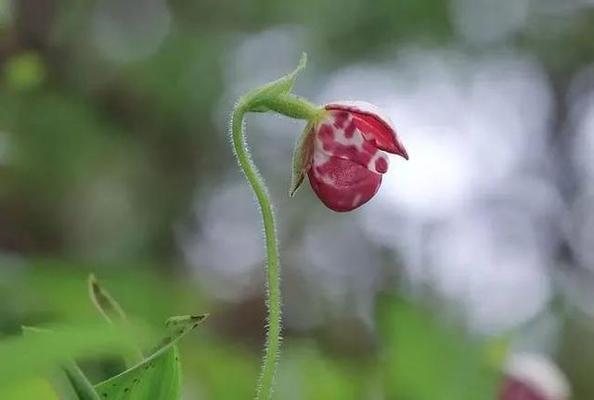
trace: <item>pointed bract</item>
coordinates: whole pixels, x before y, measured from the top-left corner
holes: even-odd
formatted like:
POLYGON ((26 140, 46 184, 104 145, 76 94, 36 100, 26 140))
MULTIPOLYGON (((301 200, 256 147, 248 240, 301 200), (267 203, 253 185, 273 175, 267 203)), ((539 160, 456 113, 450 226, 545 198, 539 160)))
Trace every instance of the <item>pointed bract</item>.
POLYGON ((291 185, 289 192, 290 197, 292 198, 303 182, 304 178, 310 167, 313 154, 313 143, 314 133, 313 129, 314 123, 309 122, 303 132, 298 139, 293 153, 291 185))
POLYGON ((250 100, 249 102, 250 106, 247 111, 256 112, 266 112, 271 109, 266 104, 267 99, 276 98, 283 95, 287 95, 291 92, 298 74, 305 68, 307 61, 307 55, 304 51, 301 56, 298 65, 294 71, 276 80, 265 85, 246 95, 250 100))

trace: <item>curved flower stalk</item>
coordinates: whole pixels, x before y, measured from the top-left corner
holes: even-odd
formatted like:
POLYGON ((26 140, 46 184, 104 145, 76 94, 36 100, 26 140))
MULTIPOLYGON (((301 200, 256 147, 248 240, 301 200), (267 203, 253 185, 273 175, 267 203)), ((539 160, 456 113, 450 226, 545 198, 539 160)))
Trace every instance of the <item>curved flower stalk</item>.
POLYGON ((275 112, 293 118, 307 121, 307 127, 298 141, 294 152, 292 181, 290 195, 295 193, 307 174, 314 191, 326 206, 335 211, 349 211, 367 202, 378 191, 381 181, 381 175, 387 171, 389 161, 383 151, 408 157, 406 151, 398 139, 390 121, 369 103, 334 103, 321 107, 315 106, 306 100, 291 93, 297 74, 305 67, 306 57, 304 53, 295 71, 275 81, 254 90, 239 99, 231 118, 231 135, 234 152, 240 166, 258 201, 264 227, 267 261, 267 332, 264 358, 256 395, 257 400, 271 399, 281 341, 281 309, 280 266, 274 213, 265 184, 250 156, 244 132, 244 116, 250 112, 275 112))

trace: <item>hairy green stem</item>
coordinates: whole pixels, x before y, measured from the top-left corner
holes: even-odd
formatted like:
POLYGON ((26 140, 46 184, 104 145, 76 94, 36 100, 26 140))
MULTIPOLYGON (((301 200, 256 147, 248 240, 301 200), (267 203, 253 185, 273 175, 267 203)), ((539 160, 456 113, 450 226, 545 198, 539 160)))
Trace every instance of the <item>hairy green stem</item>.
POLYGON ((250 156, 245 136, 244 125, 244 117, 247 112, 275 112, 293 118, 311 122, 319 117, 324 110, 303 98, 290 93, 297 73, 305 67, 306 56, 304 53, 297 68, 291 73, 275 81, 255 89, 240 99, 233 112, 231 124, 231 133, 234 152, 239 164, 257 199, 262 217, 265 235, 267 262, 266 269, 267 277, 266 303, 268 312, 265 350, 261 372, 258 383, 256 396, 256 400, 271 400, 273 388, 280 351, 281 337, 281 308, 280 267, 274 215, 268 192, 265 184, 250 156))
POLYGON ((269 400, 272 396, 272 392, 280 350, 281 334, 281 306, 280 267, 275 222, 273 210, 265 184, 250 156, 244 134, 243 121, 247 106, 244 102, 240 102, 233 113, 231 126, 233 147, 238 161, 258 201, 262 217, 265 235, 267 262, 267 307, 268 311, 266 345, 262 368, 257 388, 256 400, 269 400))

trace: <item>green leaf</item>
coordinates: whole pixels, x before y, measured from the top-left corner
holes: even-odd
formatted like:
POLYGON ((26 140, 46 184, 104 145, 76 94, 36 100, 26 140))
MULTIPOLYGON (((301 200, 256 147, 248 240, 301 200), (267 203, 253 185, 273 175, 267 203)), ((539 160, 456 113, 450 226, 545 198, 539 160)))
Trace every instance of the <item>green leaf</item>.
POLYGON ((424 310, 405 302, 392 299, 384 303, 382 331, 386 345, 385 382, 389 398, 396 398, 422 400, 470 400, 494 398, 500 375, 486 364, 484 346, 468 335, 450 326, 446 326, 433 316, 424 310))
POLYGON ((177 344, 179 340, 206 318, 207 314, 202 315, 175 317, 169 319, 166 324, 169 334, 155 350, 153 354, 140 363, 118 375, 94 386, 102 399, 113 400, 174 400, 180 398, 181 380, 181 369, 177 344))
POLYGON ((51 334, 41 335, 27 335, 5 339, 0 342, 0 387, 21 380, 37 376, 53 369, 57 365, 61 365, 69 360, 75 359, 79 357, 96 357, 108 355, 118 355, 129 350, 129 343, 134 340, 141 345, 146 345, 153 336, 149 334, 151 330, 144 326, 132 325, 124 327, 116 325, 94 324, 81 324, 76 326, 62 325, 55 325, 50 328, 51 334))
MULTIPOLYGON (((62 362, 62 367, 67 379, 71 385, 73 390, 76 395, 78 400, 100 400, 99 396, 90 382, 74 361, 68 360, 62 362)), ((54 333, 51 330, 24 326, 22 327, 24 335, 48 334, 50 335, 54 333)))
POLYGON ((20 90, 28 90, 37 88, 42 84, 46 77, 46 71, 42 59, 38 54, 31 52, 27 52, 10 57, 6 63, 5 68, 6 81, 13 89, 20 90))
MULTIPOLYGON (((91 274, 88 279, 89 296, 97 309, 106 320, 108 323, 117 323, 128 324, 128 319, 123 309, 107 290, 100 285, 95 276, 91 274)), ((141 361, 144 357, 140 349, 133 344, 130 345, 134 350, 125 356, 127 366, 131 366, 141 361)))
POLYGON ((298 74, 305 68, 307 61, 307 54, 302 52, 298 65, 294 71, 274 81, 255 89, 246 95, 244 99, 240 100, 241 103, 248 104, 247 111, 256 112, 265 112, 271 109, 265 104, 267 100, 289 94, 293 87, 298 74))
POLYGON ((50 382, 46 379, 38 377, 28 379, 16 381, 2 386, 1 389, 0 395, 2 399, 15 400, 65 400, 60 397, 50 382))
POLYGON ((90 298, 97 309, 109 323, 116 321, 128 321, 125 313, 117 301, 112 297, 108 291, 101 286, 94 275, 90 274, 88 279, 89 293, 90 298))
POLYGON ((99 400, 100 398, 92 385, 81 370, 74 362, 70 361, 65 363, 63 367, 64 372, 74 391, 77 396, 78 400, 99 400))

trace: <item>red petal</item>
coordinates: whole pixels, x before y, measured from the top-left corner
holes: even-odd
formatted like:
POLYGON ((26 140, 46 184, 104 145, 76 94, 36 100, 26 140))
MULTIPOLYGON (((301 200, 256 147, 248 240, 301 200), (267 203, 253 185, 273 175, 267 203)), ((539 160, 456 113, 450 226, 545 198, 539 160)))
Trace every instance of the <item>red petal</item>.
POLYGON ((368 169, 372 172, 384 174, 383 173, 387 172, 389 160, 386 154, 378 149, 374 142, 365 139, 361 131, 356 128, 354 120, 351 113, 343 112, 329 112, 325 120, 316 127, 315 136, 316 139, 314 151, 323 153, 330 157, 335 157, 354 162, 368 169))
POLYGON ((377 174, 358 164, 351 161, 335 157, 330 157, 326 162, 320 165, 313 165, 308 172, 310 183, 313 189, 322 202, 329 208, 338 212, 343 212, 352 210, 362 205, 371 199, 379 189, 382 178, 381 174, 377 174))
POLYGON ((376 108, 369 104, 361 102, 344 102, 342 103, 334 103, 324 106, 328 110, 345 111, 350 112, 357 128, 363 135, 365 139, 375 144, 378 149, 402 156, 403 158, 408 159, 408 155, 403 145, 400 141, 393 127, 387 118, 382 117, 376 108))

